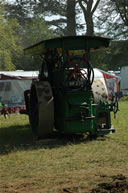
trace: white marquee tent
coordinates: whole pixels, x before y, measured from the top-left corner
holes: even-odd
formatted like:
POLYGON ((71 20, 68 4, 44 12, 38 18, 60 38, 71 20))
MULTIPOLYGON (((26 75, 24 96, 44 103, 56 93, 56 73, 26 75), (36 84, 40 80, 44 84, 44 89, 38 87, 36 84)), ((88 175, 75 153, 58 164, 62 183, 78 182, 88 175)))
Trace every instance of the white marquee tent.
POLYGON ((30 87, 32 80, 37 78, 39 73, 38 71, 0 71, 0 106, 8 107, 8 108, 11 114, 12 113, 19 112, 20 109, 24 109, 25 108, 24 103, 24 91, 28 89, 30 89, 30 87))

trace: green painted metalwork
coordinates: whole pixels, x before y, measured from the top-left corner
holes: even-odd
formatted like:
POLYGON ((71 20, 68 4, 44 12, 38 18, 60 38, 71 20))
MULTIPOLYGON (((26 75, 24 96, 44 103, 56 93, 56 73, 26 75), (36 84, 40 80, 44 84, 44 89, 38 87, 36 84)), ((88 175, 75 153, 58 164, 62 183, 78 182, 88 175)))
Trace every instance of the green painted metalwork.
POLYGON ((40 42, 36 44, 25 49, 24 48, 24 53, 27 54, 38 54, 38 55, 43 53, 46 52, 47 49, 58 48, 62 48, 64 50, 83 50, 98 49, 102 47, 108 47, 109 45, 109 40, 111 39, 101 37, 91 36, 69 36, 65 37, 46 40, 40 42))
MULTIPOLYGON (((69 37, 65 37, 42 41, 24 50, 25 54, 39 55, 43 55, 42 70, 39 77, 39 82, 46 80, 50 83, 53 92, 54 102, 54 110, 55 126, 56 130, 66 133, 89 133, 92 135, 102 135, 107 134, 115 131, 111 126, 111 119, 110 112, 112 109, 111 105, 102 101, 98 104, 95 104, 92 90, 91 86, 93 81, 93 69, 91 65, 88 60, 88 56, 89 52, 93 49, 98 49, 102 47, 109 47, 109 40, 108 38, 85 36, 71 36, 69 37), (46 69, 45 64, 47 67, 47 74, 46 69)), ((39 90, 38 88, 34 90, 39 90)), ((41 104, 41 98, 40 101, 41 104)))

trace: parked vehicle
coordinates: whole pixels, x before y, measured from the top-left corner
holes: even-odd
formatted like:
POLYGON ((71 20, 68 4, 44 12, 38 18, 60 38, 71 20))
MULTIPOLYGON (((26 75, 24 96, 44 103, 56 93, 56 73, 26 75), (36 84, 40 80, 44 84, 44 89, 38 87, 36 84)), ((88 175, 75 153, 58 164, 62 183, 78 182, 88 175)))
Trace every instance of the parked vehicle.
POLYGON ((119 92, 119 78, 113 73, 107 72, 100 69, 94 68, 94 81, 98 79, 101 80, 106 88, 108 95, 109 99, 112 100, 112 97, 116 95, 117 96, 119 92))
POLYGON ((68 37, 64 37, 47 40, 42 41, 24 50, 25 54, 37 55, 41 56, 42 60, 42 68, 38 79, 32 83, 30 91, 26 93, 26 105, 27 109, 26 112, 28 113, 31 127, 34 136, 39 137, 39 136, 44 137, 52 133, 54 128, 58 131, 64 133, 72 134, 77 133, 88 133, 91 135, 103 135, 111 133, 115 131, 111 123, 111 116, 110 112, 114 111, 115 115, 118 110, 118 102, 114 97, 112 102, 109 102, 108 93, 104 85, 101 80, 96 80, 94 83, 94 70, 89 60, 89 54, 92 49, 98 49, 102 47, 109 47, 109 39, 100 37, 84 36, 70 36, 68 37))

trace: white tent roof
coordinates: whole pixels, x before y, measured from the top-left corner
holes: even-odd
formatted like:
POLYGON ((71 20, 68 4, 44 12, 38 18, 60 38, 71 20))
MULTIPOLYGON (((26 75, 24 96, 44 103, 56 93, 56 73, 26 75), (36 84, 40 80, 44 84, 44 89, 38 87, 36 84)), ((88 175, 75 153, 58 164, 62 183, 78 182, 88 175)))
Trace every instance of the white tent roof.
POLYGON ((19 70, 15 71, 0 71, 0 79, 6 79, 6 77, 10 78, 11 79, 25 79, 23 78, 30 79, 37 78, 39 73, 39 71, 26 71, 19 70))

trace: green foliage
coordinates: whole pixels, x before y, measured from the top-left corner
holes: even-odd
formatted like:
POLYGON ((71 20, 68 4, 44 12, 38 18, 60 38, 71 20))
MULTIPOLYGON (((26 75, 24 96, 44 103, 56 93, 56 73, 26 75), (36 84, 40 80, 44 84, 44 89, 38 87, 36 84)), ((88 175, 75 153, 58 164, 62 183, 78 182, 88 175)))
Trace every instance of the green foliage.
POLYGON ((15 68, 15 64, 14 66, 12 58, 14 54, 14 52, 16 57, 17 57, 21 50, 20 42, 18 36, 16 34, 16 29, 18 28, 18 24, 16 20, 14 19, 13 19, 9 21, 6 20, 3 15, 4 15, 4 9, 3 5, 0 5, 0 38, 1 42, 0 43, 0 70, 14 70, 15 68))
POLYGON ((91 53, 91 60, 94 67, 99 68, 105 70, 116 70, 120 67, 121 68, 123 66, 127 66, 128 64, 128 40, 125 40, 121 41, 111 41, 110 47, 106 49, 103 49, 97 50, 91 53))
POLYGON ((108 70, 108 65, 105 60, 107 51, 107 49, 99 49, 101 50, 96 50, 92 52, 91 52, 90 56, 92 65, 94 66, 92 67, 98 68, 104 70, 108 70))
POLYGON ((125 96, 121 98, 120 101, 128 101, 128 96, 125 96))
MULTIPOLYGON (((30 18, 26 20, 28 21, 24 21, 24 25, 22 26, 20 26, 20 30, 18 31, 18 35, 19 35, 22 41, 22 45, 24 49, 25 48, 32 45, 45 39, 49 39, 56 35, 54 35, 54 31, 47 26, 45 22, 42 18, 37 17, 35 18, 30 18)), ((25 56, 23 51, 22 51, 20 56, 17 61, 15 58, 14 60, 16 68, 16 69, 31 70, 40 70, 41 58, 37 57, 27 56, 25 56)))
POLYGON ((111 45, 108 52, 108 56, 106 60, 106 61, 109 65, 109 69, 116 70, 120 67, 121 68, 123 66, 127 66, 128 64, 128 40, 125 40, 121 41, 112 41, 111 45))
POLYGON ((44 20, 45 19, 43 19, 39 17, 36 17, 32 18, 28 18, 26 22, 25 22, 23 26, 21 26, 21 32, 20 34, 22 38, 23 46, 26 47, 36 43, 45 39, 49 39, 53 37, 54 35, 54 30, 50 29, 44 20))
POLYGON ((48 26, 44 20, 41 13, 40 16, 36 11, 35 6, 36 8, 36 1, 32 0, 33 1, 27 1, 17 0, 12 3, 13 4, 7 3, 6 5, 6 9, 5 16, 8 22, 15 19, 17 20, 19 24, 17 30, 15 27, 15 32, 17 36, 20 40, 22 46, 22 50, 19 51, 19 56, 17 57, 15 50, 13 53, 12 60, 14 65, 16 69, 29 70, 39 70, 41 62, 40 58, 38 57, 25 56, 23 50, 23 49, 45 39, 49 39, 55 36, 56 36, 55 31, 48 26))

